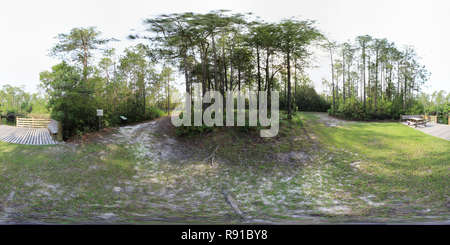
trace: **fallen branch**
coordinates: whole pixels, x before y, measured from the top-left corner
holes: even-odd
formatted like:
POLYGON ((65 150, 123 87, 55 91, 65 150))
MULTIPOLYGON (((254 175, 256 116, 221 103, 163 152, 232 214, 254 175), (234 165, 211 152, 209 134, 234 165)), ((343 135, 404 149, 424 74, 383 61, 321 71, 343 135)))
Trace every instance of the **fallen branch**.
POLYGON ((239 215, 240 215, 244 214, 242 212, 237 205, 236 201, 228 194, 227 190, 223 187, 222 188, 222 194, 223 194, 226 201, 231 207, 234 211, 236 213, 239 215))
POLYGON ((218 145, 211 155, 203 160, 204 161, 212 157, 218 148, 219 147, 218 145))

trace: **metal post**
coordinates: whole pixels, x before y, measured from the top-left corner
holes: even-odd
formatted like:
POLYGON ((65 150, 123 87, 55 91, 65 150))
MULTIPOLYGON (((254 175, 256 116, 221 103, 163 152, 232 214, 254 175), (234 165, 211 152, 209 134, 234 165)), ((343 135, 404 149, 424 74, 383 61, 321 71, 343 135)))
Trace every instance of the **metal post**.
POLYGON ((99 132, 101 128, 101 117, 99 115, 99 132))

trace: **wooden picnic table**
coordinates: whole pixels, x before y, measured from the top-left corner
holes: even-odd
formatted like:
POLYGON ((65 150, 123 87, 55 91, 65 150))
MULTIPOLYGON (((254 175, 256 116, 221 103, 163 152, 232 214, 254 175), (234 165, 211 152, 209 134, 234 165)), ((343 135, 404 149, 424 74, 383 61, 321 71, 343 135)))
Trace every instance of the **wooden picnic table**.
POLYGON ((408 126, 410 123, 415 124, 416 129, 418 124, 423 124, 426 128, 426 123, 423 118, 410 118, 410 121, 408 121, 408 126))

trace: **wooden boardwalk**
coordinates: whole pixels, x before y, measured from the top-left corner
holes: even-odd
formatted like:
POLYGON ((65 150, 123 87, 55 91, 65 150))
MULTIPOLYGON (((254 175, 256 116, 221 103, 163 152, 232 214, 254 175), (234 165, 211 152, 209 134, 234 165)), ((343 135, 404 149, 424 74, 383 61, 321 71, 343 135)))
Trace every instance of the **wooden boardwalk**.
POLYGON ((6 142, 19 144, 32 145, 49 145, 58 144, 58 141, 53 141, 48 129, 44 128, 33 128, 19 127, 0 125, 0 140, 6 142))
MULTIPOLYGON (((427 122, 425 128, 425 126, 420 124, 419 124, 416 129, 414 125, 407 126, 431 135, 442 138, 443 139, 450 140, 450 125, 433 123, 427 122)), ((402 124, 407 125, 407 123, 406 122, 402 122, 402 124)))

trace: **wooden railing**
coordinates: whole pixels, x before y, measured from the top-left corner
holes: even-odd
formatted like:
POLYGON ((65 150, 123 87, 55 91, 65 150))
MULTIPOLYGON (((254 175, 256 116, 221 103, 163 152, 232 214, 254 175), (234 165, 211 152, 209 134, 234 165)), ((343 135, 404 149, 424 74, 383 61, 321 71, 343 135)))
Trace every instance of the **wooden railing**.
POLYGON ((428 121, 430 122, 437 123, 437 116, 429 116, 429 120, 428 121))
POLYGON ((16 126, 18 127, 22 127, 41 128, 46 128, 46 125, 50 123, 51 119, 42 119, 28 118, 24 118, 16 117, 16 126))

